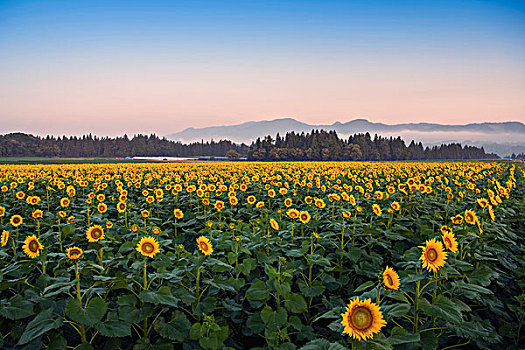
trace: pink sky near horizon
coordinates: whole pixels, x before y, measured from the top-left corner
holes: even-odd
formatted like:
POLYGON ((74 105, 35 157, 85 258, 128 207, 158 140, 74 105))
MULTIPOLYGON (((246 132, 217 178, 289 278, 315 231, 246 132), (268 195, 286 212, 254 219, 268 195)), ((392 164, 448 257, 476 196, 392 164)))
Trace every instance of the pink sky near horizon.
POLYGON ((79 135, 90 132, 97 135, 106 136, 152 132, 161 135, 177 132, 188 127, 199 127, 234 124, 251 121, 290 117, 309 124, 331 124, 337 121, 344 122, 358 118, 390 124, 410 122, 429 122, 447 124, 464 124, 474 122, 525 121, 525 84, 520 75, 512 74, 512 69, 480 72, 475 69, 461 71, 461 66, 426 69, 422 66, 390 66, 386 62, 367 69, 340 64, 330 68, 310 66, 239 67, 209 66, 196 64, 168 72, 152 67, 127 66, 102 68, 87 65, 83 70, 72 71, 70 67, 55 66, 39 72, 30 69, 26 76, 4 74, 4 83, 0 85, 0 133, 19 131, 43 135, 79 135))

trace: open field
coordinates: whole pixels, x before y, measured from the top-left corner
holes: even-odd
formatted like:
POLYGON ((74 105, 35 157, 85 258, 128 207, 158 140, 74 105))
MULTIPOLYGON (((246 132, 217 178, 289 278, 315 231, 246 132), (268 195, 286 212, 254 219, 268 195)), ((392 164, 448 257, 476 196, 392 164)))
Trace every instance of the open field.
POLYGON ((521 349, 525 341, 525 275, 524 262, 525 233, 524 164, 485 162, 326 162, 262 163, 240 162, 83 164, 0 164, 0 348, 31 349, 246 349, 450 349, 454 348, 521 349))

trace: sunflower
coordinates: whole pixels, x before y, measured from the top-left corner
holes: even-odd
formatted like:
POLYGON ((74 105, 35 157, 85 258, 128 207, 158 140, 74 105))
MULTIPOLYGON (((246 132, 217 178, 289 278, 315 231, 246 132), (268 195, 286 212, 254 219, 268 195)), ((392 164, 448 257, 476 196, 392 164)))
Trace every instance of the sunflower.
POLYGON ((0 217, 3 217, 5 214, 5 209, 6 211, 5 207, 1 206, 0 207, 0 217))
POLYGON ((352 214, 351 213, 350 211, 343 211, 342 214, 344 218, 350 218, 352 214))
POLYGON ((161 231, 159 227, 156 226, 152 228, 152 233, 156 235, 160 234, 161 231))
POLYGON ((173 212, 176 219, 182 219, 184 216, 183 212, 181 211, 183 210, 178 209, 174 209, 174 211, 173 212))
POLYGON ((480 207, 484 209, 489 203, 489 201, 485 198, 480 198, 476 200, 478 201, 477 202, 480 206, 480 207))
POLYGON ((297 219, 299 216, 299 211, 296 209, 290 209, 285 213, 292 219, 297 219))
POLYGON ((276 220, 275 220, 272 218, 270 218, 270 226, 275 230, 279 230, 279 225, 276 220))
POLYGON ((299 217, 300 221, 304 224, 306 224, 310 221, 311 217, 310 214, 306 211, 302 211, 299 213, 299 217))
POLYGON ((58 214, 60 218, 64 218, 68 215, 63 211, 59 211, 58 214))
POLYGON ((38 209, 36 210, 32 213, 32 217, 36 219, 42 218, 43 214, 43 211, 38 209))
POLYGON ((379 205, 377 204, 373 204, 372 209, 374 213, 378 216, 381 216, 382 215, 382 211, 379 205))
POLYGON ((149 257, 154 257, 154 255, 160 252, 159 245, 155 238, 151 237, 147 236, 149 237, 143 237, 137 245, 136 250, 143 255, 149 257))
POLYGON ((467 209, 464 214, 465 221, 470 224, 472 225, 475 224, 478 219, 476 214, 475 211, 467 209))
POLYGON ((451 221, 456 225, 461 225, 461 224, 463 221, 463 216, 459 214, 453 217, 451 217, 451 221))
POLYGON ((94 225, 96 226, 89 227, 87 231, 86 236, 89 242, 96 242, 100 240, 104 239, 104 231, 102 227, 98 225, 94 225))
POLYGON ((400 283, 399 274, 391 268, 387 266, 384 271, 383 274, 383 283, 387 288, 395 290, 399 289, 400 283))
POLYGON ((99 203, 97 206, 97 211, 98 209, 99 213, 105 213, 107 210, 107 205, 104 203, 99 203))
POLYGON ((442 225, 444 226, 441 226, 440 230, 442 234, 448 233, 452 233, 454 231, 446 225, 442 225))
POLYGON ((107 221, 106 224, 106 228, 109 229, 113 227, 113 223, 111 221, 107 221))
POLYGON ((249 197, 248 195, 247 202, 252 205, 256 202, 256 197, 252 195, 250 195, 249 197))
POLYGON ((488 205, 488 209, 489 215, 492 221, 495 221, 496 218, 495 215, 493 208, 493 206, 492 205, 488 205))
POLYGON ((16 227, 20 226, 23 222, 23 218, 19 215, 13 215, 10 220, 10 222, 12 226, 16 227))
POLYGON ((215 202, 214 206, 217 211, 221 211, 224 207, 224 202, 219 200, 215 202))
POLYGON ((70 203, 70 200, 67 198, 62 198, 60 201, 60 205, 63 207, 68 207, 70 203))
POLYGON ((259 201, 258 203, 257 201, 256 208, 260 208, 264 207, 265 203, 263 201, 259 201))
POLYGON ((126 211, 127 206, 125 202, 121 201, 120 200, 117 204, 117 209, 119 213, 122 213, 126 211))
POLYGON ((83 250, 80 248, 75 246, 66 249, 66 253, 67 257, 71 260, 75 260, 81 258, 82 254, 83 256, 83 250))
POLYGON ((39 251, 44 248, 43 247, 36 236, 32 235, 27 237, 24 242, 23 249, 24 253, 30 257, 30 258, 34 258, 38 256, 39 256, 39 251))
POLYGON ((420 246, 418 247, 424 249, 420 258, 423 262, 423 268, 427 268, 430 272, 431 271, 437 272, 439 268, 443 267, 445 265, 445 261, 447 257, 447 253, 443 251, 443 244, 435 239, 431 239, 426 241, 426 246, 420 246))
POLYGON ((238 204, 238 200, 237 197, 233 196, 229 198, 230 205, 236 205, 238 204))
POLYGON ((148 218, 150 216, 150 212, 147 210, 142 210, 141 212, 141 216, 144 218, 148 218))
POLYGON ((317 198, 316 200, 315 198, 315 206, 320 209, 322 209, 326 207, 326 206, 325 202, 321 199, 317 198))
POLYGON ((5 230, 3 230, 1 235, 1 239, 0 242, 2 247, 6 245, 8 243, 9 237, 9 232, 5 230))
POLYGON ((213 248, 211 243, 208 238, 204 237, 205 236, 201 236, 195 241, 197 241, 198 247, 201 252, 205 255, 208 256, 212 254, 213 252, 213 248))
POLYGON ((447 249, 454 253, 456 253, 458 249, 458 244, 454 235, 451 229, 447 231, 443 231, 443 228, 442 231, 442 239, 446 248, 447 249))
POLYGON ((139 228, 138 225, 134 224, 131 226, 131 231, 134 232, 138 232, 139 228))
POLYGON ((373 337, 373 334, 379 333, 380 329, 386 325, 382 312, 377 304, 371 302, 371 299, 361 300, 358 297, 354 299, 347 305, 345 313, 341 314, 342 318, 341 323, 344 327, 343 333, 348 335, 358 340, 365 340, 373 337))
POLYGON ((396 211, 399 211, 401 206, 400 205, 397 201, 395 201, 391 204, 391 208, 396 211))

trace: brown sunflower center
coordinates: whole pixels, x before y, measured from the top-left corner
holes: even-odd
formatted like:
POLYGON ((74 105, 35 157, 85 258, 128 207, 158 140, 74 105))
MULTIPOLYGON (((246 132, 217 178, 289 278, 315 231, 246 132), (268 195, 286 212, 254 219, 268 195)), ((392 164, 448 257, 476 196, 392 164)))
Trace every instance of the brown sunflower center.
POLYGON ((16 224, 20 223, 20 218, 18 217, 14 217, 13 220, 14 223, 16 224))
POLYGON ((102 235, 102 231, 100 229, 96 228, 94 229, 93 229, 91 234, 93 238, 97 239, 101 237, 102 235))
POLYGON ((200 242, 199 245, 201 249, 201 250, 206 251, 208 250, 208 246, 206 242, 200 242))
POLYGON ((154 247, 152 243, 147 242, 142 245, 142 249, 145 253, 149 253, 148 254, 153 252, 154 251, 154 247))
POLYGON ((447 237, 444 239, 444 242, 447 248, 451 246, 452 244, 451 240, 447 237))
POLYGON ((429 262, 433 262, 437 259, 438 255, 437 252, 434 248, 430 248, 427 252, 427 260, 431 261, 429 262))
POLYGON ((34 240, 29 243, 28 247, 31 252, 36 253, 38 251, 39 245, 35 240, 34 240))
POLYGON ((358 308, 354 309, 350 316, 352 325, 357 329, 360 330, 364 330, 369 328, 372 324, 373 318, 371 312, 368 308, 362 307, 356 307, 358 308))
POLYGON ((76 257, 80 255, 80 250, 76 249, 72 249, 71 251, 70 249, 70 256, 72 257, 76 257))

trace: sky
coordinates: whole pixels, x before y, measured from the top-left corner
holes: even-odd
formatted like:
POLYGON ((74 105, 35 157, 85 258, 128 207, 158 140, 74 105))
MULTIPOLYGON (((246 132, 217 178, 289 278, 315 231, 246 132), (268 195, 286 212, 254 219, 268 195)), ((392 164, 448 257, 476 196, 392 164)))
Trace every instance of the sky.
POLYGON ((373 1, 309 1, 175 1, 74 1, 0 1, 0 134, 17 131, 43 135, 80 135, 90 133, 103 136, 143 133, 170 134, 186 128, 236 124, 249 121, 291 117, 310 124, 328 124, 362 118, 382 123, 429 122, 456 124, 490 121, 525 121, 525 1, 373 1))

